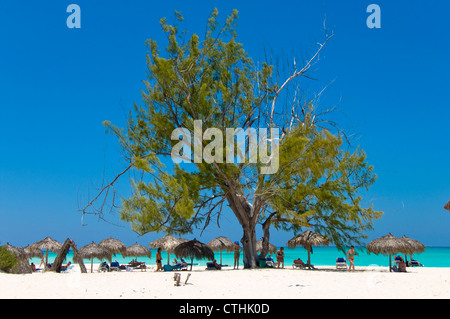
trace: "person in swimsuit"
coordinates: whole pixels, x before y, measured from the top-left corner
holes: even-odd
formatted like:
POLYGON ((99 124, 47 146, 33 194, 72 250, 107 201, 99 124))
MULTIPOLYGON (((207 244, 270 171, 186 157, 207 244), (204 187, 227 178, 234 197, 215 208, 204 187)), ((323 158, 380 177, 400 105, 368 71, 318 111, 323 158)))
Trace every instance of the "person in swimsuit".
POLYGON ((236 240, 234 247, 234 268, 232 269, 238 269, 239 265, 240 251, 241 253, 242 249, 237 241, 236 240))
POLYGON ((284 267, 284 256, 285 256, 284 252, 284 248, 282 247, 276 252, 277 262, 277 268, 280 268, 280 263, 282 266, 283 269, 284 267))
POLYGON ((156 264, 157 266, 156 271, 163 270, 162 264, 161 249, 162 248, 158 248, 156 255, 156 264))
POLYGON ((351 271, 353 267, 353 271, 355 271, 354 258, 355 255, 357 255, 359 254, 355 252, 354 246, 351 246, 350 250, 347 251, 347 255, 346 255, 348 260, 349 260, 350 265, 349 266, 349 271, 351 271))

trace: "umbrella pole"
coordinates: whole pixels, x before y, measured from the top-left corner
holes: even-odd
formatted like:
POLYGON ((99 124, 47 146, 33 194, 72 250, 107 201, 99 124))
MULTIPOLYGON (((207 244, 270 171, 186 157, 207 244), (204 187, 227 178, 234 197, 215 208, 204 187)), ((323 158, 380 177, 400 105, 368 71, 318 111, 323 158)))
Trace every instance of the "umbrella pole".
POLYGON ((391 254, 389 254, 389 272, 392 272, 391 261, 391 254))
POLYGON ((170 254, 168 251, 168 255, 167 264, 170 265, 170 254))
POLYGON ((93 273, 93 258, 91 258, 91 273, 93 273))
POLYGON ((192 256, 191 259, 191 264, 190 271, 192 271, 193 263, 194 258, 192 256))
POLYGON ((308 262, 307 260, 308 265, 312 264, 310 262, 310 251, 308 248, 308 262))
POLYGON ((222 266, 222 251, 220 251, 220 263, 222 266))
POLYGON ((48 258, 48 254, 49 250, 47 248, 46 253, 46 258, 44 270, 47 270, 48 258))

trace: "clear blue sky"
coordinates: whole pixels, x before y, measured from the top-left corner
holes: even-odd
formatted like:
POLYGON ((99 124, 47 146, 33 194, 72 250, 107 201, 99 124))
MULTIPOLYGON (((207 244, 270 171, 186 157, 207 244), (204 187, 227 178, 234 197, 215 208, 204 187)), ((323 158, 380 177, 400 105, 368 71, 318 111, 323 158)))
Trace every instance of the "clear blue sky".
MULTIPOLYGON (((429 245, 450 246, 450 213, 442 209, 450 197, 450 158, 449 135, 450 103, 448 96, 450 79, 448 20, 450 4, 445 1, 337 1, 331 0, 309 1, 143 1, 22 1, 2 0, 0 5, 0 242, 23 246, 49 236, 61 241, 70 236, 79 246, 113 236, 129 244, 136 242, 145 244, 163 235, 153 233, 138 238, 127 225, 117 227, 90 217, 85 218, 86 226, 81 226, 81 215, 78 210, 101 181, 104 167, 109 178, 123 165, 114 138, 104 134, 103 119, 121 125, 133 102, 141 102, 140 91, 146 74, 145 39, 152 38, 162 45, 165 40, 158 23, 162 16, 172 21, 174 9, 183 13, 188 31, 203 33, 208 15, 215 6, 223 17, 235 8, 239 10, 239 40, 254 59, 259 60, 265 47, 287 57, 304 57, 315 49, 314 43, 321 40, 324 16, 328 28, 336 35, 321 56, 314 74, 319 84, 310 83, 312 91, 335 80, 322 99, 324 105, 339 105, 343 126, 357 136, 357 143, 367 152, 369 162, 374 165, 378 180, 365 197, 365 202, 384 212, 384 217, 375 223, 375 230, 369 234, 371 240, 390 232, 398 236, 405 234, 429 245), (381 6, 382 29, 368 29, 366 8, 372 2, 381 6), (73 2, 81 7, 81 29, 68 29, 66 8, 73 2)), ((241 229, 231 214, 225 214, 220 229, 213 227, 197 238, 206 242, 220 234, 236 240, 241 239, 241 229)), ((271 242, 283 246, 293 234, 273 231, 271 242)), ((121 195, 127 195, 125 182, 121 195)))

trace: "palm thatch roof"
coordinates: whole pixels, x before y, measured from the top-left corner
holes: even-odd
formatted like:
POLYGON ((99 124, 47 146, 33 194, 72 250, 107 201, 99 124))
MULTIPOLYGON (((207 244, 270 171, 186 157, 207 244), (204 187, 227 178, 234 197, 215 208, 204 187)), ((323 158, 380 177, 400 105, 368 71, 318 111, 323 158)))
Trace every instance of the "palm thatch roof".
POLYGON ((163 250, 167 251, 169 253, 173 253, 174 248, 176 247, 182 243, 189 241, 188 240, 180 238, 176 238, 170 235, 167 235, 163 237, 150 243, 149 244, 150 247, 154 249, 160 248, 163 250))
POLYGON ((48 259, 48 252, 51 251, 56 253, 60 253, 59 252, 62 247, 62 244, 55 240, 49 237, 46 237, 46 238, 31 245, 30 244, 30 249, 39 249, 46 250, 46 253, 45 270, 47 269, 48 259))
POLYGON ((214 251, 219 251, 220 253, 220 264, 222 264, 222 251, 232 252, 234 249, 235 244, 229 239, 225 237, 221 236, 218 237, 208 242, 207 246, 211 248, 214 251))
POLYGON ((91 274, 93 271, 93 259, 96 258, 100 260, 104 259, 108 259, 111 263, 111 254, 108 249, 107 249, 92 242, 92 243, 87 245, 83 247, 78 250, 78 258, 85 259, 90 259, 91 261, 91 274))
POLYGON ((421 253, 425 251, 425 245, 418 241, 414 239, 409 238, 404 235, 401 239, 404 240, 411 245, 412 249, 411 253, 421 253))
POLYGON ((400 253, 405 254, 414 254, 414 248, 407 240, 393 236, 390 232, 389 234, 380 238, 374 240, 365 246, 367 250, 370 253, 380 254, 385 255, 389 255, 389 271, 392 271, 392 264, 391 255, 400 253))
POLYGON ((194 239, 190 241, 185 242, 177 246, 174 250, 175 256, 182 258, 191 258, 191 271, 192 269, 192 264, 194 259, 205 259, 214 260, 214 253, 212 249, 206 245, 194 239))
POLYGON ((123 243, 119 240, 113 238, 109 238, 101 241, 98 245, 103 247, 109 250, 110 253, 114 255, 118 253, 119 253, 124 257, 126 256, 127 248, 124 243, 123 243))
POLYGON ((28 258, 35 258, 33 257, 39 258, 43 258, 44 254, 43 254, 42 250, 36 247, 32 247, 29 245, 24 248, 26 255, 27 253, 28 258))
MULTIPOLYGON (((256 248, 257 252, 259 252, 261 251, 263 247, 263 243, 262 239, 261 239, 256 242, 256 248)), ((274 245, 270 243, 269 244, 269 249, 268 253, 276 253, 277 249, 278 248, 274 245)))
POLYGON ((143 257, 148 256, 146 257, 151 258, 151 250, 137 243, 133 245, 126 248, 126 256, 135 257, 143 257))
POLYGON ((450 212, 450 200, 444 207, 444 209, 449 210, 450 212))
POLYGON ((176 238, 170 235, 167 235, 163 237, 150 243, 149 244, 150 248, 156 249, 159 248, 168 252, 167 260, 167 264, 170 264, 170 254, 174 252, 175 247, 176 247, 182 243, 187 242, 188 240, 180 238, 176 238))
POLYGON ((376 254, 389 255, 400 253, 406 254, 410 254, 414 249, 407 241, 392 235, 390 232, 388 235, 376 239, 369 243, 366 247, 368 252, 376 254))
POLYGON ((311 260, 310 255, 312 252, 312 246, 328 246, 330 242, 329 239, 319 234, 313 232, 308 230, 303 233, 296 236, 288 241, 287 244, 289 248, 294 248, 298 246, 303 246, 307 250, 308 254, 308 259, 307 264, 311 266, 311 260))
POLYGON ((96 258, 101 260, 102 259, 106 259, 111 260, 111 254, 108 249, 107 249, 92 242, 92 243, 85 246, 79 249, 78 254, 79 257, 83 259, 91 259, 96 258))
POLYGON ((320 245, 328 246, 330 242, 327 238, 319 234, 313 232, 309 230, 308 230, 303 233, 296 236, 290 240, 289 240, 287 244, 289 248, 294 248, 298 246, 302 246, 309 251, 310 251, 312 246, 322 246, 320 245))
POLYGON ((28 258, 28 256, 23 247, 17 247, 13 246, 8 243, 4 246, 9 252, 13 253, 18 260, 27 260, 28 258))
POLYGON ((62 246, 62 244, 55 240, 49 237, 46 237, 46 238, 31 245, 30 246, 31 249, 35 249, 36 248, 53 252, 58 253, 62 246))
POLYGON ((214 251, 225 251, 229 252, 233 251, 234 247, 234 243, 229 239, 225 237, 221 236, 211 240, 207 245, 209 247, 214 251))

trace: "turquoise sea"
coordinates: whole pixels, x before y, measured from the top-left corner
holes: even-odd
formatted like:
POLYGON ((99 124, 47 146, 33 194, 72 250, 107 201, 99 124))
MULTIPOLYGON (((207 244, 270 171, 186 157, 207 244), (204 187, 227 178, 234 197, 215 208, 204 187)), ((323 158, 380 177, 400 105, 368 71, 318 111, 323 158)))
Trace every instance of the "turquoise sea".
MULTIPOLYGON (((425 252, 420 254, 416 254, 412 257, 420 262, 426 267, 450 267, 450 247, 427 247, 425 252)), ((345 254, 333 247, 314 247, 311 256, 311 263, 318 266, 335 265, 336 257, 345 257, 345 254)), ((388 266, 389 262, 388 256, 368 254, 363 247, 356 250, 359 254, 355 259, 355 266, 388 266)), ((294 259, 301 258, 305 263, 307 260, 307 251, 301 247, 295 248, 285 248, 285 266, 291 267, 294 259)), ((234 255, 232 253, 222 252, 222 264, 233 266, 234 255)), ((152 258, 144 257, 139 257, 137 261, 145 261, 147 265, 152 265, 156 264, 155 260, 156 250, 152 250, 152 258)), ((117 261, 122 264, 128 263, 133 258, 129 257, 124 258, 119 254, 112 258, 113 261, 117 261)), ((49 252, 49 262, 52 263, 56 256, 55 253, 49 252)), ((72 261, 73 252, 69 251, 65 262, 72 261)), ((206 265, 207 260, 195 260, 194 262, 200 265, 206 265)), ((167 253, 162 251, 163 264, 167 263, 167 253)), ((40 258, 34 258, 30 260, 39 266, 40 258)), ((220 263, 220 252, 215 252, 215 257, 220 263)), ((176 257, 172 253, 170 256, 171 261, 176 257)), ((242 266, 242 255, 241 253, 240 266, 242 266)), ((89 264, 90 260, 85 260, 85 264, 89 264)), ((94 263, 99 263, 99 260, 94 259, 94 263)))

